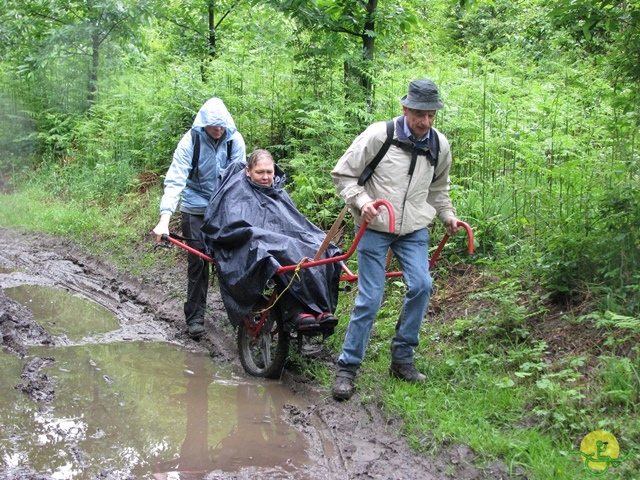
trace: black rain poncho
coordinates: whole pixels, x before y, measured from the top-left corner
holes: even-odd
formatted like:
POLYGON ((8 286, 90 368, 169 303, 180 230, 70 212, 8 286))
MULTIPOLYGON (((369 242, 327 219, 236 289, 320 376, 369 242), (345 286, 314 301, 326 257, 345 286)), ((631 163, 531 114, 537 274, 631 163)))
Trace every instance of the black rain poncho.
MULTIPOLYGON (((299 212, 283 187, 286 179, 284 172, 276 165, 273 186, 266 187, 255 184, 246 175, 244 162, 235 162, 226 169, 205 213, 205 222, 202 229, 203 242, 218 265, 221 296, 231 324, 235 326, 241 323, 262 296, 267 281, 273 277, 283 286, 291 284, 287 291, 304 306, 305 312, 317 315, 326 312, 334 312, 337 304, 339 275, 341 268, 339 262, 299 270, 292 280, 293 272, 275 277, 277 269, 282 266, 297 265, 305 256, 312 261, 327 235, 299 212)), ((333 257, 340 254, 337 247, 331 243, 321 258, 333 257)))

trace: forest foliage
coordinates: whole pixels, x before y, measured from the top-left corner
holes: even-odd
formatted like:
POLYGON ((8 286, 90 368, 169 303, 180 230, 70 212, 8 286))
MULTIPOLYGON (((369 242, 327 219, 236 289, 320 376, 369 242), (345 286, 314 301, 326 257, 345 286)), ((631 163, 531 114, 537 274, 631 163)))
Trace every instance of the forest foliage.
MULTIPOLYGON (((490 371, 514 365, 497 387, 507 393, 528 380, 537 388, 518 390, 531 415, 547 429, 577 435, 594 416, 603 424, 609 420, 637 438, 638 427, 620 426, 616 419, 640 406, 637 346, 620 357, 604 357, 599 392, 579 389, 574 382, 585 382, 588 360, 567 357, 565 370, 553 371, 541 359, 546 347, 542 342, 523 347, 529 331, 525 320, 546 310, 537 301, 559 304, 570 325, 585 325, 608 332, 621 327, 626 333, 622 341, 609 334, 604 347, 622 351, 622 344, 640 332, 640 181, 638 143, 640 104, 640 24, 638 0, 469 1, 465 0, 390 1, 322 0, 32 0, 6 0, 0 7, 0 183, 4 190, 36 188, 44 198, 57 199, 95 216, 112 214, 114 205, 134 205, 153 191, 154 222, 162 181, 175 147, 201 105, 212 96, 222 97, 247 143, 247 149, 268 148, 291 179, 287 187, 297 206, 315 223, 328 231, 343 206, 328 174, 350 143, 369 123, 388 119, 401 113, 399 101, 411 79, 427 77, 438 83, 445 105, 435 124, 450 140, 454 157, 451 194, 460 218, 474 227, 477 255, 470 260, 503 276, 494 289, 471 296, 492 306, 474 319, 463 318, 430 334, 460 339, 481 331, 487 343, 469 344, 466 359, 450 349, 445 363, 433 363, 433 378, 442 373, 443 385, 466 372, 468 382, 478 377, 475 367, 485 365, 490 371), (533 311, 525 311, 521 298, 529 298, 533 311)), ((457 235, 446 246, 447 257, 455 260, 465 250, 465 239, 457 235)), ((441 391, 433 390, 424 401, 424 410, 441 391)), ((521 455, 533 455, 523 446, 521 455)))
POLYGON ((475 227, 479 253, 490 258, 510 258, 534 272, 546 290, 563 302, 598 297, 601 309, 637 316, 640 307, 638 173, 639 36, 637 2, 582 1, 468 2, 250 1, 131 2, 110 0, 64 2, 57 0, 3 3, 1 37, 2 171, 15 179, 28 172, 43 181, 51 194, 104 206, 161 180, 179 138, 189 126, 198 107, 210 96, 223 97, 250 149, 268 147, 289 173, 291 194, 307 216, 327 229, 341 207, 327 173, 354 137, 371 122, 399 114, 398 100, 411 78, 430 77, 439 83, 446 105, 436 124, 452 141, 455 160, 452 193, 460 215, 475 227))

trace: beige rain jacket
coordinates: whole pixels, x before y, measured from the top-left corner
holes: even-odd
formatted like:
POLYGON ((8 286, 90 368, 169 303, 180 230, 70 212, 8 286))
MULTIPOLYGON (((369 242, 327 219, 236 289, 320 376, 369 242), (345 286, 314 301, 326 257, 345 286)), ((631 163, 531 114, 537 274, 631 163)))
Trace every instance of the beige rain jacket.
MULTIPOLYGON (((378 200, 388 200, 393 207, 395 215, 395 234, 404 235, 426 227, 431 224, 436 214, 443 222, 456 214, 449 195, 450 184, 449 173, 452 162, 452 157, 449 142, 443 134, 432 128, 430 132, 439 134, 439 152, 435 175, 434 170, 429 161, 423 156, 418 157, 413 176, 409 178, 411 154, 393 145, 389 149, 363 187, 358 185, 359 176, 381 148, 387 136, 385 122, 378 122, 371 125, 358 136, 340 159, 331 173, 338 192, 350 209, 358 226, 363 223, 360 213, 362 206, 368 202, 378 200)), ((369 225, 372 230, 389 232, 389 218, 385 208, 381 206, 380 213, 369 225)))

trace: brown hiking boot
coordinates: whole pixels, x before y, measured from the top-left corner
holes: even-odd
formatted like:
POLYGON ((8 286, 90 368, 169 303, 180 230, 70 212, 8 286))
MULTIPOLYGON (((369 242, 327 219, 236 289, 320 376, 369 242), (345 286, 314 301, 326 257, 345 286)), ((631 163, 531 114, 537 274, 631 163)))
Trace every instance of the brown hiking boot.
POLYGON ((420 382, 425 381, 427 377, 416 369, 413 363, 403 364, 394 363, 392 362, 389 368, 389 372, 391 377, 399 378, 408 382, 420 382))
POLYGON ((339 400, 349 400, 353 394, 355 389, 353 382, 353 378, 346 376, 342 376, 338 374, 335 379, 332 388, 332 394, 334 399, 339 400))

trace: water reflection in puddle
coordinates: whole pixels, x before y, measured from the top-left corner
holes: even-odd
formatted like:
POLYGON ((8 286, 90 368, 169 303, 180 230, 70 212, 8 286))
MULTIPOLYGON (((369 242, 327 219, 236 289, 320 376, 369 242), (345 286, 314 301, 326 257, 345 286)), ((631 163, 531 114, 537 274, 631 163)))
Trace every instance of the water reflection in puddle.
MULTIPOLYGON (((58 479, 129 478, 159 480, 178 478, 203 479, 211 471, 232 472, 249 467, 272 472, 271 478, 286 478, 310 462, 306 438, 285 421, 283 405, 299 405, 289 389, 273 381, 248 378, 231 367, 218 365, 207 354, 190 352, 179 346, 158 342, 117 342, 57 347, 30 347, 30 357, 54 357, 56 361, 39 372, 55 380, 56 399, 50 403, 36 403, 14 387, 19 383, 23 365, 29 361, 3 352, 0 357, 0 478, 17 478, 13 472, 27 470, 58 479)), ((96 305, 73 296, 64 291, 45 287, 21 286, 4 291, 32 311, 36 320, 53 334, 64 334, 76 339, 119 327, 112 314, 96 305)))
POLYGON ((168 344, 139 342, 55 348, 33 347, 30 352, 37 356, 55 356, 57 362, 41 371, 56 380, 56 401, 40 406, 12 388, 18 383, 23 361, 9 355, 0 355, 0 367, 3 373, 0 383, 0 456, 8 468, 28 466, 39 472, 52 474, 54 478, 89 478, 103 471, 118 472, 125 478, 130 473, 136 478, 166 478, 165 472, 187 471, 199 478, 214 470, 229 472, 249 466, 295 470, 309 461, 305 439, 283 420, 283 404, 292 403, 290 391, 276 382, 262 382, 236 375, 232 369, 214 364, 209 356, 195 353, 168 344))
POLYGON ((4 289, 5 294, 17 301, 30 310, 40 325, 52 335, 59 335, 63 334, 72 341, 78 341, 87 336, 111 331, 119 328, 118 321, 114 314, 96 303, 85 300, 75 296, 64 290, 45 286, 23 285, 16 287, 4 289))

